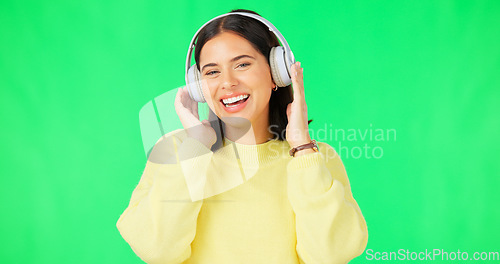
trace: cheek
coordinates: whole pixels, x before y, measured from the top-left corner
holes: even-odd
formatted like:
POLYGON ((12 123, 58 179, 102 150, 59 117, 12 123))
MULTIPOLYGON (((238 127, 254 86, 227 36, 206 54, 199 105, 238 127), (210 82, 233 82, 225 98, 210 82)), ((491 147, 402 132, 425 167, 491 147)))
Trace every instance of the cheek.
POLYGON ((207 79, 202 79, 201 81, 203 94, 206 100, 212 99, 215 96, 216 92, 216 83, 213 81, 215 80, 207 79))
POLYGON ((201 80, 202 86, 202 91, 207 104, 213 112, 217 112, 215 110, 215 105, 217 102, 215 101, 216 89, 216 85, 213 80, 207 79, 203 79, 201 80))
POLYGON ((269 101, 272 93, 273 81, 270 72, 268 72, 268 68, 264 68, 254 71, 252 74, 248 75, 246 80, 250 87, 253 87, 255 98, 258 103, 258 108, 264 107, 269 104, 269 101))
POLYGON ((266 87, 272 88, 273 86, 273 81, 271 72, 269 67, 261 67, 258 73, 260 81, 261 81, 262 85, 266 85, 266 87))
POLYGON ((270 88, 270 90, 273 86, 273 82, 271 74, 269 70, 269 68, 263 67, 262 68, 249 70, 247 74, 242 75, 242 81, 253 87, 264 88, 270 88))
POLYGON ((264 108, 269 105, 270 100, 272 93, 271 86, 266 83, 261 82, 259 85, 259 88, 254 93, 256 101, 258 106, 256 106, 260 109, 264 108))

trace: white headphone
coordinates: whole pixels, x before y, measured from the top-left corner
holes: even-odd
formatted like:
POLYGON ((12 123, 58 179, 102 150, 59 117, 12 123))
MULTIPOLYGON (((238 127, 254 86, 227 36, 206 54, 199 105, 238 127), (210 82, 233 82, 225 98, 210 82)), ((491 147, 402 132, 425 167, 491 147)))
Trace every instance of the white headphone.
POLYGON ((291 76, 290 71, 291 65, 295 63, 295 60, 292 52, 287 42, 280 32, 268 21, 260 16, 251 13, 241 12, 234 12, 232 13, 227 13, 216 17, 205 23, 196 33, 192 39, 188 49, 186 61, 186 77, 185 75, 186 84, 190 97, 197 102, 206 102, 202 92, 201 80, 201 76, 196 64, 190 65, 192 53, 195 47, 194 42, 201 30, 209 23, 216 19, 230 15, 240 15, 250 17, 255 19, 266 25, 269 29, 279 40, 282 46, 272 47, 270 52, 269 63, 271 69, 272 77, 278 87, 285 87, 291 84, 291 76))

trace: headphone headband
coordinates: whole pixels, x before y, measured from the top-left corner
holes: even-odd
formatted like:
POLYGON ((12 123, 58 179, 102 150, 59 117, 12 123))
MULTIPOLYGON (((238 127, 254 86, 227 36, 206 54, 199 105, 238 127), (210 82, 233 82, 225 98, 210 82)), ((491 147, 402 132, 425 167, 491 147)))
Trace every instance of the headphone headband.
POLYGON ((188 77, 188 71, 191 65, 191 60, 192 52, 195 47, 194 42, 198 36, 199 32, 208 24, 213 21, 219 18, 231 15, 240 15, 250 17, 255 19, 259 21, 268 27, 269 31, 273 32, 274 34, 279 40, 284 49, 285 55, 290 60, 285 60, 287 71, 289 71, 291 67, 291 64, 295 63, 295 59, 287 41, 274 25, 267 20, 260 16, 251 13, 243 12, 231 12, 233 13, 228 13, 220 15, 212 19, 207 22, 197 30, 190 43, 187 54, 186 63, 185 76, 186 84, 189 82, 188 77))

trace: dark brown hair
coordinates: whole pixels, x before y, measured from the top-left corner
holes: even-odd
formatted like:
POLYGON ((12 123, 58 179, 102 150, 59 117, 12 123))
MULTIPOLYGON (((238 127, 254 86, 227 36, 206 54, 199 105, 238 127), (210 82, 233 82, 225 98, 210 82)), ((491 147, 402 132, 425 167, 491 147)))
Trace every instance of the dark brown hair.
MULTIPOLYGON (((271 48, 280 45, 276 36, 270 31, 266 25, 250 17, 238 15, 230 15, 215 20, 206 25, 199 33, 196 42, 194 54, 197 67, 200 71, 200 66, 199 62, 201 50, 207 41, 221 33, 230 31, 239 35, 249 41, 255 49, 265 56, 268 64, 271 48)), ((269 103, 269 128, 275 139, 280 140, 286 140, 286 134, 285 130, 288 123, 286 111, 288 104, 293 101, 293 91, 291 85, 284 87, 280 87, 277 91, 273 91, 269 103)), ((222 128, 222 122, 209 108, 209 119, 214 130, 219 132, 217 141, 212 148, 213 151, 219 148, 223 144, 224 136, 222 128), (216 120, 219 122, 212 122, 216 120)), ((230 12, 245 12, 261 16, 254 11, 243 9, 235 9, 230 12)), ((312 122, 312 119, 307 122, 312 122)))

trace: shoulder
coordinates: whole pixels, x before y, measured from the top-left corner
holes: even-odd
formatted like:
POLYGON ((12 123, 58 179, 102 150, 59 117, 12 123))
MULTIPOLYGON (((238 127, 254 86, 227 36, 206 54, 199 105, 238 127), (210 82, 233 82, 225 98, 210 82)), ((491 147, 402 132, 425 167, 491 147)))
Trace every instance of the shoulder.
POLYGON ((327 164, 328 165, 336 167, 344 167, 343 163, 341 159, 341 158, 337 152, 332 146, 325 142, 317 142, 319 151, 327 164))
POLYGON ((172 131, 171 131, 161 136, 160 137, 155 144, 155 146, 159 144, 163 144, 168 141, 177 140, 181 141, 182 142, 187 136, 186 131, 183 129, 177 129, 172 131))
POLYGON ((159 138, 151 149, 148 156, 148 160, 155 163, 167 164, 168 163, 176 163, 174 160, 178 147, 186 137, 186 133, 184 129, 178 129, 173 131, 172 131, 165 134, 159 138))
POLYGON ((329 145, 329 144, 325 142, 321 142, 317 141, 318 148, 320 153, 324 154, 323 155, 331 157, 336 156, 338 157, 338 155, 334 148, 329 145))

